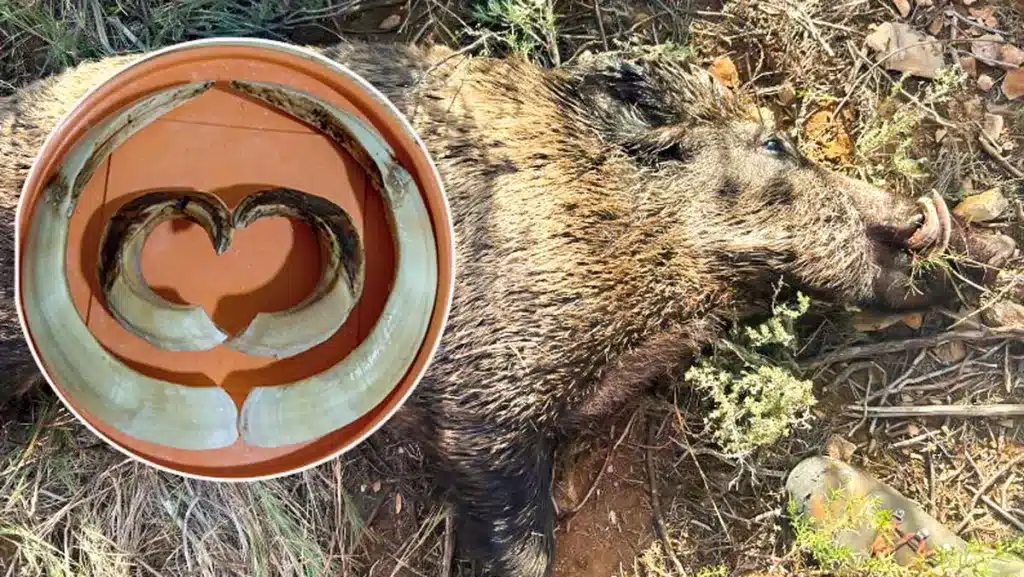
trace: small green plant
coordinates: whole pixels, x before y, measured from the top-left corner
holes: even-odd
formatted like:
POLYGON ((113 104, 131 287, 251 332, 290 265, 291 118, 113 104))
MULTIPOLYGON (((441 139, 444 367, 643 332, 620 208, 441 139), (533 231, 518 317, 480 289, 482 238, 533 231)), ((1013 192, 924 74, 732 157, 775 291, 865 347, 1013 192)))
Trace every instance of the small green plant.
POLYGON ((474 21, 492 32, 513 52, 536 60, 546 50, 551 61, 557 65, 559 61, 556 43, 557 33, 556 17, 552 0, 479 0, 470 7, 470 12, 474 21))
POLYGON ((793 331, 793 323, 809 309, 810 299, 799 293, 796 303, 774 304, 771 318, 755 326, 734 327, 728 337, 720 340, 714 357, 703 360, 686 371, 685 380, 692 383, 712 401, 714 406, 705 421, 717 443, 730 454, 743 457, 757 449, 771 444, 790 433, 794 426, 805 423, 810 417, 809 409, 816 404, 812 381, 800 379, 779 364, 795 365, 792 358, 796 341, 793 331))
POLYGON ((934 111, 934 107, 948 102, 953 94, 964 85, 967 75, 957 67, 949 67, 940 71, 919 97, 909 96, 903 88, 907 75, 895 82, 888 97, 893 100, 901 93, 910 97, 913 102, 898 104, 891 115, 875 115, 857 139, 856 148, 859 159, 867 166, 872 180, 883 182, 887 173, 893 172, 909 180, 917 180, 929 176, 923 165, 923 160, 912 158, 912 147, 922 121, 934 111), (875 160, 878 153, 891 154, 888 166, 875 160))

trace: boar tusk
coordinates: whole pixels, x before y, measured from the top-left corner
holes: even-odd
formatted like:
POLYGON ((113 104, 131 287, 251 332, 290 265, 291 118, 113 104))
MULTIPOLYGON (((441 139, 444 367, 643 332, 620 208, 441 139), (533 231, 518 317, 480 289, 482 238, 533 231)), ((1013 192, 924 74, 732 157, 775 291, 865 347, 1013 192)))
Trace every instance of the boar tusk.
POLYGON ((217 196, 202 192, 160 192, 145 193, 123 205, 107 224, 101 243, 99 273, 99 281, 109 310, 122 327, 150 343, 163 349, 173 351, 198 351, 212 349, 229 337, 213 323, 201 306, 172 303, 157 295, 145 281, 141 268, 141 255, 146 238, 158 224, 176 218, 184 218, 202 226, 214 244, 217 254, 222 254, 229 246, 233 232, 227 207, 217 196))
POLYGON ((919 250, 932 245, 939 239, 941 234, 939 217, 933 199, 926 197, 922 197, 917 200, 917 204, 921 209, 924 216, 924 221, 918 230, 913 233, 908 241, 908 246, 913 250, 919 250))
POLYGON ((37 345, 39 358, 53 377, 83 408, 120 432, 148 442, 189 450, 213 449, 231 445, 238 438, 236 406, 226 392, 218 387, 190 387, 153 378, 135 372, 102 347, 79 316, 71 297, 65 265, 70 221, 81 193, 93 172, 119 144, 162 115, 204 93, 212 83, 204 82, 174 87, 140 100, 94 128, 65 158, 59 172, 48 185, 28 224, 23 260, 23 303, 26 322, 37 345))
POLYGON ((940 232, 939 245, 936 249, 937 254, 942 254, 947 251, 950 243, 952 232, 952 219, 948 208, 945 201, 937 191, 932 190, 931 194, 935 207, 939 223, 940 232))
POLYGON ((290 309, 257 315, 243 333, 231 339, 226 345, 243 353, 280 358, 294 356, 327 340, 340 328, 361 296, 364 279, 363 247, 354 223, 341 207, 324 198, 288 188, 280 188, 259 192, 244 198, 233 213, 232 225, 240 229, 265 216, 290 216, 306 222, 316 232, 319 239, 322 264, 321 278, 311 295, 290 309))
POLYGON ((241 434, 246 443, 257 446, 274 447, 313 440, 356 420, 383 400, 403 377, 417 355, 432 317, 438 274, 435 240, 429 213, 412 177, 395 159, 389 146, 357 119, 342 111, 337 111, 310 95, 273 84, 235 81, 232 87, 274 106, 318 128, 351 153, 370 176, 371 183, 385 199, 397 250, 396 272, 393 287, 379 319, 366 339, 343 360, 323 372, 286 385, 257 387, 252 390, 243 405, 240 418, 241 434))

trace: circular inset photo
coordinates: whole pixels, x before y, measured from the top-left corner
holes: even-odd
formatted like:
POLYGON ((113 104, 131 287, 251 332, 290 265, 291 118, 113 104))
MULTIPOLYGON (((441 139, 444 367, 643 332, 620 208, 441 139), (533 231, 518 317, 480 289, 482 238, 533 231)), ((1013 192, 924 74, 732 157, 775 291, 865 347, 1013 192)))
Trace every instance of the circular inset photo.
POLYGON ((443 333, 451 303, 454 274, 453 232, 443 185, 432 159, 410 124, 384 96, 352 71, 315 53, 283 43, 247 38, 222 38, 183 43, 139 58, 87 93, 49 135, 29 172, 18 207, 16 237, 16 292, 22 329, 43 375, 68 408, 97 435, 122 452, 165 471, 212 480, 256 480, 297 472, 344 453, 375 431, 397 411, 426 370, 443 333))

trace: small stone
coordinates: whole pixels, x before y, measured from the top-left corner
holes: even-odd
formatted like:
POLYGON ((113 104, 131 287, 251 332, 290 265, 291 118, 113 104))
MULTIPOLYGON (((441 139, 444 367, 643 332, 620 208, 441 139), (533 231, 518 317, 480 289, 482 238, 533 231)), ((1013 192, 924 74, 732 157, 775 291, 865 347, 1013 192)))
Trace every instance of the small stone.
POLYGON ((779 93, 779 99, 781 104, 785 106, 789 105, 795 98, 795 90, 793 86, 790 82, 785 82, 782 86, 779 93))
POLYGON ((960 68, 971 77, 973 78, 977 77, 977 61, 974 57, 968 56, 964 56, 959 59, 960 68))
POLYGON ((856 445, 841 436, 842 435, 834 434, 829 437, 826 446, 826 453, 832 458, 849 464, 856 450, 856 445))
POLYGON ((923 8, 929 8, 934 6, 934 0, 917 0, 916 4, 920 7, 923 8))
POLYGON ((986 74, 983 74, 977 78, 977 85, 982 91, 987 92, 991 91, 994 86, 995 82, 991 77, 986 74))
POLYGON ((709 68, 709 72, 718 79, 721 83, 727 87, 732 88, 738 84, 739 78, 739 73, 734 63, 730 57, 726 56, 722 56, 714 59, 709 68))
POLYGON ((1010 301, 1001 301, 993 304, 983 310, 981 314, 983 322, 991 327, 1024 328, 1024 306, 1010 301))
POLYGON ((893 0, 893 2, 901 16, 904 18, 908 17, 911 11, 911 6, 909 0, 893 0))
POLYGON ((945 23, 945 18, 941 15, 936 15, 929 24, 928 28, 928 32, 933 35, 938 35, 944 27, 945 23))
POLYGON ((1024 95, 1024 67, 1018 69, 1009 71, 1004 79, 1002 86, 1003 91, 1007 98, 1014 101, 1024 95))
POLYGON ((924 78, 934 78, 945 65, 942 47, 934 36, 920 33, 905 23, 889 22, 880 25, 865 40, 865 44, 876 52, 876 61, 885 58, 882 64, 886 69, 909 73, 924 78))
POLYGON ((977 1, 975 0, 962 0, 964 5, 966 6, 970 6, 974 4, 977 1))
POLYGON ((1003 38, 997 34, 985 34, 972 41, 971 50, 975 57, 985 62, 991 63, 999 61, 1003 38))
POLYGON ((1008 70, 1017 69, 1024 65, 1024 51, 1016 46, 1009 44, 1005 44, 1001 47, 998 67, 1008 70))
POLYGON ((937 346, 934 350, 936 357, 941 361, 947 364, 957 363, 965 358, 967 354, 967 349, 965 344, 960 341, 951 341, 937 346))
POLYGON ((936 130, 935 137, 936 142, 941 142, 947 134, 947 130, 942 128, 936 130))
POLYGON ((986 113, 983 128, 984 133, 994 142, 998 141, 999 137, 1003 130, 1005 122, 1003 116, 996 114, 986 113))
POLYGON ((993 188, 986 191, 967 197, 956 206, 952 212, 961 218, 970 222, 985 222, 995 219, 1009 207, 1009 202, 1001 193, 998 188, 993 188))
POLYGON ((379 26, 379 29, 386 30, 394 29, 400 25, 402 21, 401 15, 396 13, 389 16, 382 21, 379 26))

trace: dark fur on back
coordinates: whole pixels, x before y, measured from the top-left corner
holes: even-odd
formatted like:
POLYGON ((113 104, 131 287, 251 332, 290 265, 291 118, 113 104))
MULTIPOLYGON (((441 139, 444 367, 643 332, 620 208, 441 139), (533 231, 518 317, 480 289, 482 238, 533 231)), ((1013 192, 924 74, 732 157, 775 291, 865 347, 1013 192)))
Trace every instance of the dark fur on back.
MULTIPOLYGON (((552 454, 557 442, 618 412, 655 380, 685 364, 728 323, 767 303, 775 280, 836 301, 894 309, 925 306, 948 295, 944 278, 919 280, 920 293, 906 292, 909 258, 901 249, 914 203, 810 164, 781 137, 744 114, 742 106, 701 70, 668 59, 618 54, 604 55, 558 70, 543 70, 520 60, 469 59, 445 49, 347 43, 320 50, 368 79, 408 116, 431 152, 445 182, 455 223, 458 274, 449 325, 429 372, 392 426, 414 427, 441 486, 448 488, 455 504, 460 547, 490 576, 521 577, 549 576, 553 546, 553 514, 550 496, 552 454)), ((135 56, 84 65, 31 86, 0 104, 0 203, 3 257, 0 268, 6 298, 0 308, 0 369, 10 376, 35 373, 17 325, 13 300, 12 212, 28 167, 46 135, 80 95, 135 56)))

